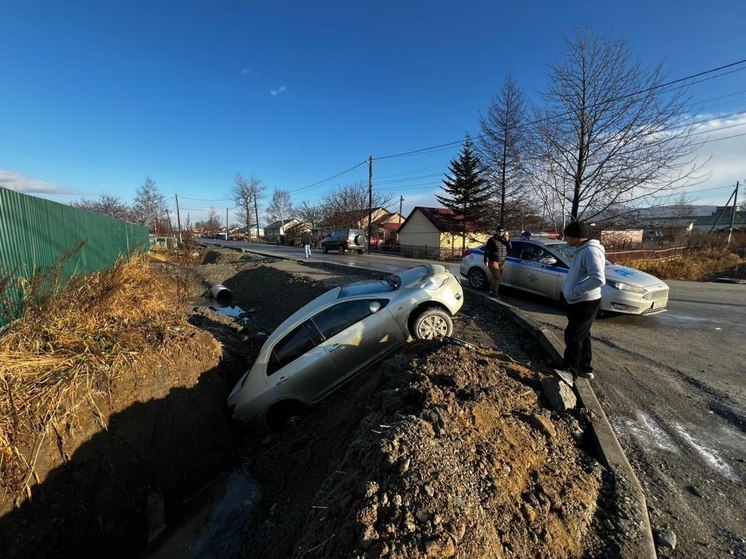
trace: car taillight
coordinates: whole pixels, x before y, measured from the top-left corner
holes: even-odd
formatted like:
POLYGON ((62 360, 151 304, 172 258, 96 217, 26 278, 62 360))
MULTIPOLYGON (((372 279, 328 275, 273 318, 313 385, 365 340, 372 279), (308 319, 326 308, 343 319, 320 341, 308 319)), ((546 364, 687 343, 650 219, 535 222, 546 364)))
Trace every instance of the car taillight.
POLYGON ((465 257, 471 254, 471 250, 469 249, 465 249, 462 254, 462 257, 465 257))

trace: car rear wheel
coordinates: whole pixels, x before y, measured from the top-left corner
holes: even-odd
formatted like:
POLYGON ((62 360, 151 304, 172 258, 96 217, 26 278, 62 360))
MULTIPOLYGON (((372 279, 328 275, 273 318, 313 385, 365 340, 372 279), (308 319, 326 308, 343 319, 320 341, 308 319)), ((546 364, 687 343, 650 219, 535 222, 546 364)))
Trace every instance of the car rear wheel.
POLYGON ((343 244, 339 244, 338 249, 339 254, 344 254, 345 252, 345 247, 343 244))
POLYGON ((326 244, 322 245, 322 252, 325 254, 329 253, 328 252, 328 248, 326 244))
POLYGON ((472 288, 479 289, 486 289, 488 285, 487 277, 485 273, 481 269, 477 268, 473 268, 468 271, 467 278, 472 288))
POLYGON ((447 312, 438 308, 429 308, 417 315, 412 324, 412 334, 415 339, 419 340, 440 338, 450 336, 453 331, 453 324, 451 318, 447 312))
POLYGON ((363 249, 359 249, 358 248, 357 253, 361 255, 364 254, 364 250, 363 249))
POLYGON ((268 410, 266 417, 266 423, 267 427, 270 431, 277 432, 285 430, 298 424, 308 412, 307 408, 298 402, 287 401, 276 404, 268 410))

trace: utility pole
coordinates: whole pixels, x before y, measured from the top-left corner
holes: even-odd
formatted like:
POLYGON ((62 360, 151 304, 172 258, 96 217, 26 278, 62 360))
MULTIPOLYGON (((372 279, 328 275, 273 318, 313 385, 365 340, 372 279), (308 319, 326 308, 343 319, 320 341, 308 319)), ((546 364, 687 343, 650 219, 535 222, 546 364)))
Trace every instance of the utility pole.
POLYGON ((178 195, 175 195, 176 207, 177 219, 178 235, 178 239, 180 245, 182 241, 181 227, 180 220, 180 212, 179 208, 178 195))
POLYGON ((226 208, 226 230, 225 239, 227 242, 229 235, 229 231, 228 214, 229 210, 230 209, 226 208))
POLYGON ((259 226, 258 205, 258 193, 254 194, 254 206, 256 219, 257 237, 257 242, 259 242, 259 226))
POLYGON ((372 219, 372 191, 373 185, 372 181, 373 173, 372 156, 369 156, 369 202, 368 215, 369 219, 368 226, 368 240, 367 253, 370 254, 371 248, 371 241, 372 219))
POLYGON ((734 228, 735 218, 738 206, 737 205, 737 201, 739 185, 739 181, 737 181, 734 193, 734 201, 729 230, 727 241, 727 246, 730 246, 732 234, 734 228))

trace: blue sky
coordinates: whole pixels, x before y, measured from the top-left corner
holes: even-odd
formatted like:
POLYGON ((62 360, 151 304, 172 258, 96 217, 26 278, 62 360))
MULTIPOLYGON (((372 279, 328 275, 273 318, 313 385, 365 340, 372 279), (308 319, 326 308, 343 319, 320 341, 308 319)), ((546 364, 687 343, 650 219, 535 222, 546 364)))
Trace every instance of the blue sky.
MULTIPOLYGON (((172 203, 175 193, 193 222, 203 218, 211 205, 224 214, 235 173, 260 177, 270 195, 275 188, 290 190, 292 203, 318 203, 331 188, 369 179, 365 164, 328 182, 321 182, 374 156, 374 189, 404 199, 404 215, 415 205, 436 205, 432 195, 460 148, 458 144, 416 155, 387 157, 462 140, 465 134, 479 135, 478 119, 510 72, 526 97, 537 102, 546 85, 547 68, 562 55, 565 38, 578 26, 589 26, 599 35, 626 39, 634 56, 650 67, 662 62, 671 80, 746 59, 746 1, 597 1, 472 2, 383 0, 377 2, 333 1, 67 1, 4 0, 0 5, 0 115, 0 185, 65 203, 106 193, 130 203, 147 176, 172 203)), ((701 156, 710 158, 708 179, 687 189, 692 202, 724 204, 737 180, 746 180, 746 97, 746 64, 734 72, 717 74, 691 88, 693 110, 707 117, 727 117, 707 123, 712 132, 701 156)))

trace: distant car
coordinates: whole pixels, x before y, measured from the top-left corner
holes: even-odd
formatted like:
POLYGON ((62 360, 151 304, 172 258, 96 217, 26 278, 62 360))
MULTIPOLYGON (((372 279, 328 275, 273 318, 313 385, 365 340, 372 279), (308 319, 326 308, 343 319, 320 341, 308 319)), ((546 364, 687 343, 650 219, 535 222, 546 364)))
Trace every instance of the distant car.
POLYGON ((360 229, 339 228, 332 230, 330 235, 324 238, 321 242, 321 247, 324 254, 330 251, 337 251, 341 254, 349 250, 356 250, 359 254, 363 254, 366 248, 367 239, 364 231, 360 229))
POLYGON ((411 338, 422 339, 450 336, 453 330, 452 316, 458 312, 463 303, 463 291, 458 279, 440 264, 425 264, 376 280, 353 283, 333 289, 310 302, 284 321, 266 340, 253 366, 242 377, 231 392, 227 404, 232 417, 244 420, 257 420, 270 429, 283 425, 287 418, 302 414, 303 410, 314 405, 355 375, 411 338))
MULTIPOLYGON (((536 294, 559 301, 563 299, 561 290, 571 262, 574 257, 575 249, 563 241, 544 239, 511 240, 512 248, 508 253, 501 279, 501 285, 536 294)), ((639 270, 607 262, 605 268, 606 284, 602 289, 601 311, 630 314, 654 314, 666 311, 669 292, 669 286, 660 279, 639 270)), ((484 246, 466 251, 460 263, 460 274, 467 279, 472 287, 485 290, 491 282, 491 275, 484 261, 484 246)))

